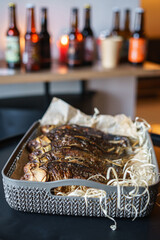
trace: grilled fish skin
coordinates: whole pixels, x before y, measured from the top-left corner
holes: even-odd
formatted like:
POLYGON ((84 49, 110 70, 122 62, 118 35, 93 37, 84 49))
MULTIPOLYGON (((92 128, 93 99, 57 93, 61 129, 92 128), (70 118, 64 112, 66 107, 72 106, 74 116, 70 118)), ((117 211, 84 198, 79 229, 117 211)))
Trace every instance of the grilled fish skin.
MULTIPOLYGON (((71 125, 68 124, 57 127, 50 125, 42 126, 41 131, 42 131, 42 135, 29 142, 27 147, 29 152, 28 157, 29 161, 24 168, 24 176, 21 178, 25 180, 42 181, 52 181, 73 178, 87 179, 97 174, 104 176, 104 178, 97 178, 92 180, 104 183, 108 183, 105 179, 108 168, 112 166, 116 170, 118 177, 122 177, 123 171, 123 160, 121 164, 116 164, 114 160, 128 158, 131 151, 132 151, 130 139, 126 137, 108 134, 96 129, 90 127, 80 126, 73 124, 71 125), (41 174, 38 175, 37 171, 40 171, 41 174)), ((111 173, 111 179, 115 177, 111 173)))

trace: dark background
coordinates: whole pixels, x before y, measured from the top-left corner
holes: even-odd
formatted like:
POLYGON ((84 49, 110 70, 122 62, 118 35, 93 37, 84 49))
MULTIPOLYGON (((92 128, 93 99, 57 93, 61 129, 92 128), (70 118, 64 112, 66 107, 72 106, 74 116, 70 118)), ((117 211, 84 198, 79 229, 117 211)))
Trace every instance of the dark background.
POLYGON ((64 94, 52 96, 52 95, 35 96, 23 97, 16 97, 12 98, 0 99, 0 140, 10 137, 25 133, 27 130, 33 123, 35 121, 42 118, 42 117, 49 105, 53 97, 57 97, 65 101, 75 107, 88 114, 94 114, 93 108, 94 110, 93 104, 92 104, 95 93, 93 92, 82 91, 82 94, 68 94, 64 95, 64 94))

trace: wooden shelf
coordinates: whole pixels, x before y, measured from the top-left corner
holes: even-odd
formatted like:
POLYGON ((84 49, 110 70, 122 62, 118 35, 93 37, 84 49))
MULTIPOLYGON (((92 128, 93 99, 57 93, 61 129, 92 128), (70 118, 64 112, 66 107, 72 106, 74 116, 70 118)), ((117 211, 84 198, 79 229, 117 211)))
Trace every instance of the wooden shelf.
POLYGON ((76 69, 68 69, 67 66, 63 66, 59 65, 55 62, 52 66, 51 70, 47 70, 36 72, 30 73, 26 73, 23 69, 18 71, 10 70, 9 71, 5 68, 3 68, 4 66, 4 62, 0 62, 0 84, 11 84, 20 83, 43 82, 51 82, 64 81, 87 80, 104 78, 121 77, 126 77, 128 76, 139 77, 160 76, 160 65, 151 63, 145 63, 143 67, 134 67, 128 64, 120 65, 117 68, 113 69, 106 69, 102 68, 101 64, 97 62, 94 66, 90 67, 80 67, 76 69))

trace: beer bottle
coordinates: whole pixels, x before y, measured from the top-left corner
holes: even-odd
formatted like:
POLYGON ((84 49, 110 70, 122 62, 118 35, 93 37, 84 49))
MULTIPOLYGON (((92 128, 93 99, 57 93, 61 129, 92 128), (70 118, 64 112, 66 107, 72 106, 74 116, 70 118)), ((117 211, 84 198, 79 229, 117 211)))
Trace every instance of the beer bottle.
POLYGON ((81 33, 79 32, 78 27, 78 10, 77 8, 73 8, 71 14, 71 30, 69 34, 69 43, 67 61, 69 67, 76 67, 82 65, 83 61, 83 37, 81 33))
POLYGON ((41 63, 41 68, 50 68, 51 64, 50 49, 50 36, 47 29, 47 8, 42 8, 41 11, 41 31, 39 35, 40 39, 40 47, 41 63))
POLYGON ((88 6, 85 6, 85 25, 83 30, 82 33, 84 40, 84 64, 87 65, 92 65, 92 64, 94 60, 95 54, 95 44, 93 32, 90 25, 90 19, 91 9, 90 5, 86 5, 88 6))
POLYGON ((27 31, 25 35, 25 49, 23 57, 23 60, 26 71, 36 71, 40 69, 40 53, 39 38, 38 34, 36 32, 34 14, 34 6, 30 4, 27 4, 27 31))
POLYGON ((118 8, 114 8, 113 10, 113 14, 112 27, 111 36, 117 36, 121 35, 120 26, 120 10, 118 8))
POLYGON ((121 33, 121 34, 123 38, 123 42, 121 52, 120 61, 123 62, 128 62, 128 56, 129 40, 130 36, 131 38, 130 23, 130 10, 128 9, 125 10, 124 23, 124 27, 122 32, 121 33))
POLYGON ((15 69, 20 68, 20 43, 19 39, 20 37, 19 32, 16 25, 16 5, 13 3, 9 3, 9 28, 6 35, 6 53, 5 51, 7 65, 9 69, 10 68, 15 69))
POLYGON ((129 49, 128 58, 129 62, 130 62, 135 65, 142 65, 143 61, 144 62, 146 54, 146 40, 144 32, 144 10, 141 8, 137 8, 136 11, 135 20, 134 31, 131 38, 130 37, 129 44, 129 49))

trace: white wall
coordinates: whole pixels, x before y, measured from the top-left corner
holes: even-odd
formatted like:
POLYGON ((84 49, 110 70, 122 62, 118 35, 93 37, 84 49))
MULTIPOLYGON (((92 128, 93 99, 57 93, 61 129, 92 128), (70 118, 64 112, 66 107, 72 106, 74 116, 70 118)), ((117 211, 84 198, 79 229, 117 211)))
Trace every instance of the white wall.
POLYGON ((126 115, 131 117, 133 120, 135 117, 135 113, 137 89, 137 79, 134 77, 118 77, 120 78, 101 79, 94 80, 92 81, 88 81, 88 88, 94 91, 96 90, 97 92, 96 96, 93 100, 93 106, 97 107, 101 114, 109 114, 113 115, 122 113, 126 115))
MULTIPOLYGON (((88 0, 90 1, 82 0, 13 0, 17 5, 17 25, 22 37, 26 30, 26 12, 25 5, 30 2, 35 4, 36 8, 36 25, 38 32, 40 29, 40 7, 47 6, 49 10, 49 26, 48 28, 53 40, 52 49, 52 56, 56 59, 58 56, 58 51, 56 45, 58 38, 65 30, 69 29, 70 23, 70 11, 71 7, 78 7, 80 15, 79 14, 80 30, 83 28, 84 21, 83 20, 83 6, 87 3, 91 4, 92 8, 92 27, 96 36, 98 36, 101 31, 107 28, 110 29, 112 20, 112 8, 116 6, 122 10, 129 7, 132 11, 132 26, 134 16, 133 12, 134 8, 139 5, 139 0, 88 0)), ((0 0, 0 59, 4 59, 5 39, 5 35, 7 30, 8 24, 8 8, 7 6, 10 0, 0 0)), ((0 85, 0 97, 7 97, 13 95, 24 94, 29 95, 31 88, 33 91, 33 85, 23 85, 19 86, 19 90, 17 90, 16 86, 11 88, 6 85, 0 85)), ((79 83, 78 82, 74 84, 72 83, 64 83, 63 86, 58 84, 53 84, 52 91, 53 93, 56 85, 56 91, 60 91, 57 89, 70 89, 70 92, 77 92, 79 87, 79 83)), ((36 84, 36 92, 38 95, 38 88, 40 93, 44 90, 43 89, 42 84, 36 84)), ((123 22, 123 14, 121 19, 123 22)))

